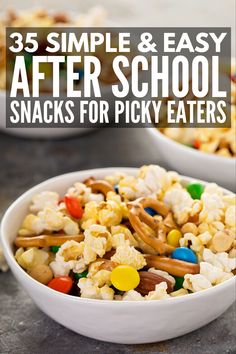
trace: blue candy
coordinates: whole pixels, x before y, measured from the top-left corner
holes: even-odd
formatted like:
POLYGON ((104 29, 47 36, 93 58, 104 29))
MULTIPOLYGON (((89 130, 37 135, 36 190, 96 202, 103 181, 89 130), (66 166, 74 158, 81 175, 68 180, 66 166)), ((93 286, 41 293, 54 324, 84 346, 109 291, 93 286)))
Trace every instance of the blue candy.
POLYGON ((145 213, 147 213, 151 216, 153 217, 153 216, 157 215, 157 213, 153 208, 147 207, 143 209, 147 212, 145 213))
POLYGON ((78 69, 77 72, 79 75, 79 80, 81 80, 84 76, 84 70, 80 69, 78 69))
POLYGON ((171 257, 174 259, 182 260, 183 261, 193 263, 198 263, 198 260, 196 254, 190 249, 186 247, 178 247, 180 248, 176 248, 172 253, 171 257))
POLYGON ((119 194, 119 190, 118 185, 117 183, 114 187, 115 192, 118 194, 119 194))

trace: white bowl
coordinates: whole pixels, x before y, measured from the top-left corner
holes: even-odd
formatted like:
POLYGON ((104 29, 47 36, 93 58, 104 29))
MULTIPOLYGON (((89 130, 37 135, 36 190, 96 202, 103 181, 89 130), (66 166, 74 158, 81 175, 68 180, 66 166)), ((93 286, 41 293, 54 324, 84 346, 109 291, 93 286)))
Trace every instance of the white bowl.
MULTIPOLYGON (((26 214, 33 195, 44 190, 51 190, 56 191, 62 195, 75 181, 82 181, 91 176, 98 178, 104 177, 104 175, 120 171, 135 175, 138 169, 120 168, 99 169, 75 172, 49 179, 26 192, 11 205, 3 217, 1 228, 1 235, 4 252, 11 269, 17 279, 40 309, 56 321, 68 328, 80 334, 100 340, 119 343, 130 344, 147 343, 160 341, 183 335, 205 325, 220 316, 235 301, 235 277, 228 280, 221 284, 206 290, 181 297, 155 301, 137 301, 131 302, 95 300, 66 295, 55 291, 31 278, 18 264, 14 258, 12 245, 22 220, 26 214)), ((191 178, 183 177, 182 181, 186 183, 191 182, 191 178)), ((225 194, 230 194, 228 190, 224 190, 225 194)))
POLYGON ((215 182, 224 187, 228 188, 233 191, 236 191, 236 159, 224 157, 202 152, 186 146, 167 137, 156 128, 152 127, 153 128, 146 128, 156 149, 161 155, 164 161, 172 168, 183 174, 202 179, 211 182, 215 182))
MULTIPOLYGON (((6 128, 6 91, 0 89, 0 131, 13 135, 26 138, 35 139, 56 139, 70 137, 68 136, 82 135, 86 133, 91 132, 97 129, 98 125, 94 124, 94 128, 84 127, 57 127, 59 128, 53 127, 46 127, 38 128, 33 126, 28 128, 26 127, 16 127, 6 128)), ((105 99, 110 100, 111 98, 110 87, 108 84, 107 87, 102 89, 102 94, 105 99)), ((50 96, 48 93, 47 97, 50 101, 50 96)))

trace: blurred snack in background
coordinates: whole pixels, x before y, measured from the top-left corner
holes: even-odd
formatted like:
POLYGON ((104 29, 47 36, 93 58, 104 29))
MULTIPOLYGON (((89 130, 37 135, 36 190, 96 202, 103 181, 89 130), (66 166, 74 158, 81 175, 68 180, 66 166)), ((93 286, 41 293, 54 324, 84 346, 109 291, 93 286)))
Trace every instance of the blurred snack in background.
MULTIPOLYGON (((26 12, 21 12, 9 11, 7 15, 0 22, 0 89, 5 91, 6 77, 6 60, 5 27, 73 27, 77 28, 84 27, 92 27, 103 26, 106 24, 107 16, 106 12, 103 8, 95 7, 97 8, 92 8, 85 14, 76 14, 72 16, 68 14, 60 12, 48 12, 44 9, 38 10, 30 10, 26 12)), ((52 65, 47 63, 40 64, 41 71, 45 72, 46 79, 43 86, 40 88, 42 92, 51 92, 51 90, 49 89, 52 77, 52 65)), ((25 53, 25 60, 27 72, 30 80, 31 74, 32 55, 28 53, 25 53)), ((66 63, 61 65, 61 76, 65 76, 64 86, 66 86, 66 63)), ((79 63, 76 68, 80 75, 81 81, 83 78, 83 63, 79 63)), ((41 55, 44 51, 45 45, 45 39, 42 32, 42 42, 40 47, 41 53, 37 53, 41 55)), ((103 75, 102 79, 103 83, 110 83, 111 79, 110 75, 103 75)), ((104 56, 104 48, 101 48, 97 56, 104 56)), ((103 60, 104 65, 107 63, 103 60)), ((107 69, 105 73, 109 73, 107 69)))
POLYGON ((164 135, 173 140, 180 143, 203 152, 219 155, 225 157, 236 157, 236 135, 235 137, 236 129, 236 75, 235 68, 232 68, 232 73, 230 78, 228 77, 226 78, 231 80, 231 113, 228 110, 227 114, 231 114, 231 128, 221 127, 222 128, 215 127, 217 128, 186 128, 180 127, 172 128, 174 127, 159 129, 164 135))

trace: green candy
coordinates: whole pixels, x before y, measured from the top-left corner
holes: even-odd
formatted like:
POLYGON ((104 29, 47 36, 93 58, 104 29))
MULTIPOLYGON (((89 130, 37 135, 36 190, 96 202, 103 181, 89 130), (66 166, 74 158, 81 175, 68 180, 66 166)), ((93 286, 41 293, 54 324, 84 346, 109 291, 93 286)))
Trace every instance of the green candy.
POLYGON ((88 272, 86 269, 84 272, 80 273, 75 273, 74 276, 75 279, 78 280, 82 278, 86 278, 88 274, 88 272))
POLYGON ((32 64, 32 56, 29 54, 27 53, 24 55, 25 63, 26 70, 30 70, 29 69, 32 64))
POLYGON ((53 253, 57 253, 60 247, 61 246, 51 246, 51 250, 53 253))
POLYGON ((200 200, 201 198, 201 196, 204 191, 204 186, 202 184, 193 182, 193 183, 188 184, 186 187, 187 190, 190 195, 191 195, 192 199, 196 199, 200 200))
POLYGON ((174 277, 176 282, 174 287, 174 291, 176 291, 182 288, 183 286, 184 278, 180 277, 174 277))
POLYGON ((193 148, 195 146, 191 145, 193 144, 187 143, 182 144, 188 147, 193 148))

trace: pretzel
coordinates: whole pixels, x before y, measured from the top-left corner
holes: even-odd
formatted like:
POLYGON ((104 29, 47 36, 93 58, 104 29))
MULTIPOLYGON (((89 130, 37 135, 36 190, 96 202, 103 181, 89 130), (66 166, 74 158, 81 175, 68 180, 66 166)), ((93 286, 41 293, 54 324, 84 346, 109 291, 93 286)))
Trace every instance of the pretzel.
POLYGON ((179 260, 166 257, 159 256, 153 255, 145 255, 146 262, 148 267, 154 267, 157 269, 165 271, 172 275, 180 277, 184 277, 185 274, 198 274, 200 270, 200 268, 198 264, 196 264, 179 260))
POLYGON ((145 212, 144 207, 151 207, 163 215, 168 215, 169 209, 163 203, 153 200, 149 198, 141 198, 133 202, 128 203, 129 215, 129 219, 132 226, 135 231, 138 235, 147 245, 151 246, 154 250, 160 254, 170 253, 175 249, 166 243, 166 228, 163 223, 155 219, 145 212), (155 231, 157 237, 154 236, 147 233, 147 231, 144 226, 143 223, 147 224, 151 229, 155 231))
POLYGON ((78 242, 83 241, 84 237, 81 233, 81 235, 69 235, 57 234, 55 235, 42 235, 31 237, 22 237, 18 236, 15 241, 15 245, 18 247, 41 247, 56 246, 60 246, 67 241, 73 240, 78 242))
POLYGON ((113 191, 114 193, 114 189, 110 183, 104 180, 94 180, 93 178, 89 178, 84 182, 87 186, 91 188, 92 192, 96 192, 94 193, 100 192, 105 196, 106 196, 108 192, 113 191))
POLYGON ((167 216, 170 210, 169 211, 169 207, 167 207, 163 202, 150 198, 146 198, 143 197, 136 199, 135 202, 140 203, 143 207, 144 208, 149 207, 153 209, 159 214, 165 217, 167 216))
POLYGON ((173 217, 173 216, 172 212, 169 212, 165 218, 164 217, 163 223, 165 226, 167 230, 167 232, 172 230, 173 229, 178 229, 178 227, 173 217))

